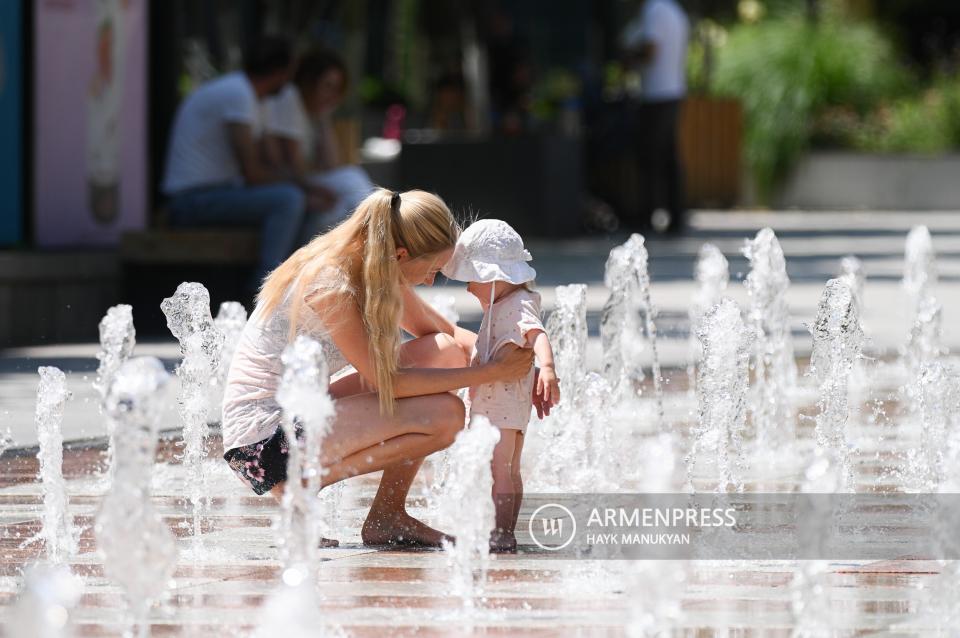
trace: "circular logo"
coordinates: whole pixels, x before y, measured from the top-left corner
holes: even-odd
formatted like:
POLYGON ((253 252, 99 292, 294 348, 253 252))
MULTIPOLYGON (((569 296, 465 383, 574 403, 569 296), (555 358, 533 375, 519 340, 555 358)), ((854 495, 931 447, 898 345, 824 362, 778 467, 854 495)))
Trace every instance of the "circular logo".
POLYGON ((549 551, 558 551, 569 545, 574 539, 577 527, 575 518, 570 510, 565 506, 554 503, 548 503, 537 508, 530 517, 528 528, 531 538, 536 545, 542 549, 549 551))

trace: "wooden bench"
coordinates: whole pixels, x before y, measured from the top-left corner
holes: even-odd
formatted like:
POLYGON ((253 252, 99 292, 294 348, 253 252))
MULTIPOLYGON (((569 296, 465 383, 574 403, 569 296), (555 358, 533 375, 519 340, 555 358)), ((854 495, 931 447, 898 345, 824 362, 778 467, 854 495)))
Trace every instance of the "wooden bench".
POLYGON ((172 228, 163 227, 150 230, 124 233, 120 243, 121 301, 134 306, 134 318, 138 334, 150 337, 169 337, 166 321, 159 306, 162 299, 170 296, 181 282, 190 281, 202 283, 211 293, 211 312, 215 315, 222 301, 240 301, 251 311, 250 281, 259 258, 259 231, 252 229, 220 228, 172 228))
POLYGON ((121 262, 125 264, 228 265, 252 265, 257 262, 259 253, 259 234, 256 230, 221 228, 162 228, 147 231, 129 232, 123 235, 120 248, 121 262))

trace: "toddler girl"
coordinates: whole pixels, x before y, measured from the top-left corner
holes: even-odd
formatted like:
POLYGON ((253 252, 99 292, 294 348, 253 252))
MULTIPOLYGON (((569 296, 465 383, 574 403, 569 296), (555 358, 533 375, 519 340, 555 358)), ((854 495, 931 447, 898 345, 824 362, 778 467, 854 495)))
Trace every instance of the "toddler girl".
POLYGON ((512 382, 495 382, 470 388, 467 402, 468 414, 483 414, 500 430, 500 440, 495 449, 492 462, 494 500, 496 512, 496 524, 490 543, 492 551, 516 551, 516 541, 514 533, 522 498, 520 460, 524 433, 530 419, 535 378, 538 407, 547 410, 560 401, 560 396, 551 347, 540 319, 540 295, 527 287, 537 274, 526 262, 532 259, 518 234, 505 222, 498 220, 481 220, 472 224, 460 235, 452 257, 442 272, 449 279, 468 282, 467 290, 479 299, 484 313, 472 353, 470 365, 480 365, 486 362, 502 347, 532 347, 541 367, 538 376, 532 368, 527 376, 512 382))

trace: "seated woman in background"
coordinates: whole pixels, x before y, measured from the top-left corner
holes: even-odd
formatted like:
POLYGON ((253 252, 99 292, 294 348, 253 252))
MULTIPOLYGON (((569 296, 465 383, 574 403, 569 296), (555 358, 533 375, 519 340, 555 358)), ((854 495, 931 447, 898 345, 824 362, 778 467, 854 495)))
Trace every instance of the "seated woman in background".
POLYGON ((347 217, 374 188, 366 172, 358 166, 341 165, 331 114, 342 101, 347 89, 348 79, 345 63, 337 54, 324 48, 313 48, 300 57, 292 83, 285 86, 279 94, 265 101, 265 151, 268 158, 299 183, 310 187, 307 203, 308 209, 298 244, 303 245, 318 234, 325 232, 347 217))

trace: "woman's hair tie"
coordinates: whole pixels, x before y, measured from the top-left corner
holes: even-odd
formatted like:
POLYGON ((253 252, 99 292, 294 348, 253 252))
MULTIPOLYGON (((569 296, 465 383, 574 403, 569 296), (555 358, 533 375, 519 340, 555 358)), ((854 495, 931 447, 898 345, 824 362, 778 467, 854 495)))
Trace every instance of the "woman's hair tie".
POLYGON ((399 216, 400 213, 401 197, 400 193, 398 191, 394 191, 391 198, 391 208, 392 212, 395 216, 399 216))

